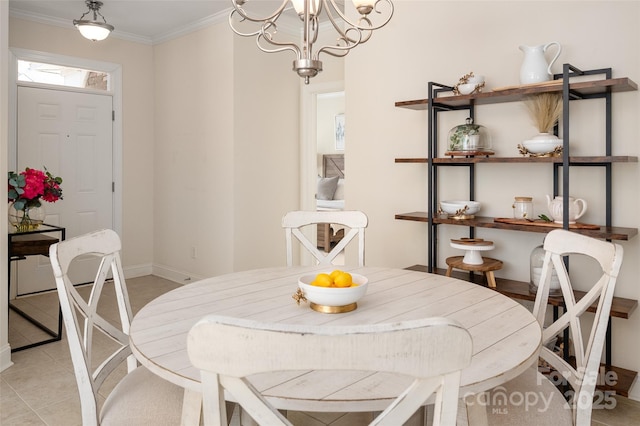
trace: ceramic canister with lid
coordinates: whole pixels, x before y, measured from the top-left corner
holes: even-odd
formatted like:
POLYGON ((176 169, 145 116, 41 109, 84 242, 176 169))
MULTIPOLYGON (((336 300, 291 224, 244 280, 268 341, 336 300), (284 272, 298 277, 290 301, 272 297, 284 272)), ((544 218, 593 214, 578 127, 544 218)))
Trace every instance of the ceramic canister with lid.
POLYGON ((516 219, 534 219, 532 197, 524 197, 516 196, 512 205, 513 213, 513 217, 516 219))

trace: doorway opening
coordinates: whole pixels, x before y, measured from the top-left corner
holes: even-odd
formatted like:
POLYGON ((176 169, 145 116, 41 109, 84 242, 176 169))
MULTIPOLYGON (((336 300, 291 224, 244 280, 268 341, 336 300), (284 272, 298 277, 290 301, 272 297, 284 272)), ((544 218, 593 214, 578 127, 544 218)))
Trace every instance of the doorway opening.
MULTIPOLYGON (((317 181, 322 165, 322 158, 318 150, 318 111, 319 99, 324 95, 342 93, 344 103, 344 82, 333 82, 304 86, 302 93, 301 111, 300 160, 300 181, 301 185, 300 200, 300 209, 305 210, 316 210, 316 203, 317 181)), ((335 130, 335 123, 334 118, 330 118, 330 122, 320 126, 329 130, 322 130, 329 133, 329 140, 334 140, 335 130)), ((339 151, 342 155, 346 151, 339 151)))
MULTIPOLYGON (((319 176, 323 176, 323 155, 319 150, 319 133, 325 137, 327 146, 332 146, 332 152, 338 152, 343 156, 345 150, 336 150, 336 115, 344 112, 344 82, 338 82, 324 83, 305 86, 302 91, 301 109, 300 166, 300 210, 317 210, 317 202, 316 198, 319 176), (342 108, 340 112, 323 113, 319 112, 323 108, 323 102, 333 97, 341 97, 342 108), (326 117, 325 119, 319 118, 319 114, 326 117)), ((308 265, 312 263, 313 259, 308 253, 302 252, 301 264, 308 265)), ((309 240, 317 242, 317 235, 308 235, 309 240)), ((338 122, 344 119, 344 114, 338 122)))

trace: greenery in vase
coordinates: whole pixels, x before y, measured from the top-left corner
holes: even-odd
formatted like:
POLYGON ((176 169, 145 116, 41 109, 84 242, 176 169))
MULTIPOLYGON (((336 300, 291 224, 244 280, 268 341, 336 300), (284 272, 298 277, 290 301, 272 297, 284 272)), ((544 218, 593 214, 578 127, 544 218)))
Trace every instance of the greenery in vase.
POLYGON ((454 151, 463 148, 464 142, 466 137, 470 135, 475 135, 479 134, 480 125, 471 124, 469 119, 466 124, 461 125, 457 126, 453 132, 450 136, 449 146, 449 150, 454 151))

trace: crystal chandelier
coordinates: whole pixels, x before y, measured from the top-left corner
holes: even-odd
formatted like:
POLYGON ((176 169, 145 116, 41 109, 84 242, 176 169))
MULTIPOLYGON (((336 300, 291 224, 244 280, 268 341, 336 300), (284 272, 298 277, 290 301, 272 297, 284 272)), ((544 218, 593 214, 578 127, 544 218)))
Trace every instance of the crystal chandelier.
POLYGON ((231 0, 233 8, 229 16, 229 22, 232 29, 236 34, 247 37, 255 36, 258 49, 268 53, 280 52, 289 50, 296 54, 292 69, 308 84, 310 78, 316 76, 323 68, 318 56, 323 53, 342 58, 353 48, 369 40, 373 31, 387 25, 393 14, 394 8, 391 0, 350 0, 359 14, 357 23, 347 17, 345 11, 346 6, 342 0, 283 0, 281 4, 274 12, 262 17, 257 17, 247 12, 249 0, 231 0), (302 39, 300 44, 280 39, 277 35, 278 29, 277 21, 285 11, 290 9, 290 2, 303 24, 302 31, 302 39), (319 35, 321 20, 330 23, 337 34, 336 44, 314 47, 319 35), (322 18, 324 10, 327 18, 322 18))
POLYGON ((114 27, 106 22, 106 20, 102 14, 100 14, 99 10, 103 5, 102 1, 89 0, 85 0, 85 4, 90 9, 82 15, 79 20, 74 20, 73 23, 84 37, 93 41, 98 41, 106 39, 114 27), (93 13, 93 20, 84 20, 85 16, 90 13, 93 13), (102 22, 98 21, 98 15, 102 18, 102 22))

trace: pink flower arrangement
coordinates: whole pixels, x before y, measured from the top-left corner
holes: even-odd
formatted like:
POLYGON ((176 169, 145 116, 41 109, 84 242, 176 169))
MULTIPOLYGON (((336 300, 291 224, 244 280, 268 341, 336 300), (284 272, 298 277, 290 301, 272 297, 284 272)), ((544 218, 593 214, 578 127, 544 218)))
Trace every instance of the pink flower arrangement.
POLYGON ((45 167, 44 172, 36 169, 26 168, 25 171, 19 173, 11 172, 8 173, 8 200, 14 203, 13 206, 16 210, 22 210, 41 206, 41 199, 48 202, 55 202, 62 198, 62 190, 60 186, 62 182, 62 178, 53 176, 45 167))

